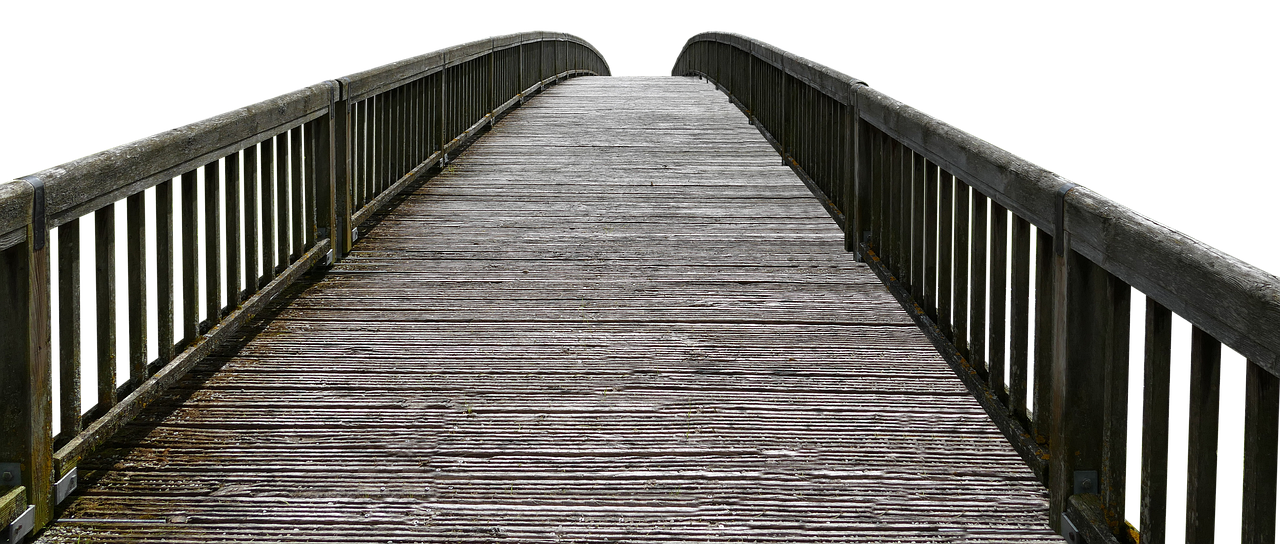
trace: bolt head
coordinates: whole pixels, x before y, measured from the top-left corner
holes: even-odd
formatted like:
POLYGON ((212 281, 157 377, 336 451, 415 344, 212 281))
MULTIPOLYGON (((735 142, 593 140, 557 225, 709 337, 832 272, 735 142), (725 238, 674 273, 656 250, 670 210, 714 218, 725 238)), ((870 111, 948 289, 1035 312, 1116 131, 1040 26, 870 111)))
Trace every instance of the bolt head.
POLYGON ((13 473, 9 471, 5 471, 1 476, 0 474, 0 480, 7 481, 5 482, 12 481, 14 478, 13 473))

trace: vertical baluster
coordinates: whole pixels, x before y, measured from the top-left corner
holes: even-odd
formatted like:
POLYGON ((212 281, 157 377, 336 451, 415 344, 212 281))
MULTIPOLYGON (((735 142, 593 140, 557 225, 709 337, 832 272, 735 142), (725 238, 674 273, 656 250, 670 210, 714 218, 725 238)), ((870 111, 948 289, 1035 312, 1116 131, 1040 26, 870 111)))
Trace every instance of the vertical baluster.
POLYGON ((1187 542, 1213 542, 1216 500, 1216 478, 1218 437, 1221 346, 1218 341, 1194 325, 1192 331, 1190 397, 1188 436, 1188 459, 1186 537, 1187 542))
POLYGON ((193 344, 199 335, 199 312, 200 300, 198 261, 198 228, 197 171, 193 170, 185 173, 181 176, 181 232, 183 248, 182 267, 184 308, 183 309, 183 345, 193 344))
POLYGON ((257 282, 260 288, 263 284, 263 280, 270 281, 275 277, 275 264, 277 260, 278 250, 276 244, 279 237, 277 233, 282 226, 276 222, 278 205, 277 199, 281 197, 275 190, 274 174, 275 170, 275 141, 271 137, 259 144, 261 152, 260 161, 262 203, 260 211, 262 230, 261 265, 263 278, 257 282))
POLYGON ((148 356, 146 278, 147 273, 145 204, 143 191, 127 197, 126 207, 127 241, 128 298, 130 385, 135 387, 143 382, 149 375, 148 369, 149 361, 148 356))
POLYGON ((291 224, 292 245, 288 260, 290 264, 300 258, 303 248, 303 211, 304 191, 303 184, 304 178, 302 144, 302 126, 292 128, 289 132, 290 182, 291 224))
POLYGON ((234 309, 239 307, 241 300, 241 255, 242 247, 240 231, 240 175, 239 152, 233 152, 224 159, 224 181, 226 253, 226 262, 225 271, 227 287, 228 308, 234 309))
POLYGON ((1008 214, 1005 208, 993 200, 990 205, 991 209, 990 232, 991 245, 990 250, 990 290, 988 358, 989 375, 988 380, 989 387, 1007 407, 1008 395, 1005 386, 1005 334, 1006 316, 1008 225, 1007 220, 1008 214))
MULTIPOLYGON (((924 180, 924 271, 924 311, 934 323, 938 324, 938 241, 941 233, 938 229, 938 168, 920 156, 921 171, 917 175, 924 180)), ((950 326, 948 326, 946 333, 950 333, 950 326)))
POLYGON ((61 435, 68 439, 80 433, 82 411, 81 403, 80 294, 80 243, 79 220, 73 219, 63 224, 58 231, 59 326, 60 336, 59 345, 60 411, 61 435))
POLYGON ((376 131, 376 137, 373 142, 374 150, 376 154, 374 181, 371 191, 371 200, 382 193, 388 185, 390 140, 389 125, 389 93, 385 92, 375 96, 375 114, 373 119, 376 131))
POLYGON ((1028 415, 1027 391, 1028 363, 1028 341, 1030 305, 1030 222, 1014 214, 1013 219, 1011 247, 1012 246, 1010 310, 1009 369, 1009 405, 1015 417, 1030 429, 1030 419, 1028 415))
POLYGON ((115 221, 114 204, 109 204, 95 213, 96 264, 97 333, 98 369, 98 391, 99 407, 104 409, 116 405, 116 306, 115 275, 115 221))
POLYGON ((883 266, 889 264, 884 261, 887 247, 886 213, 887 207, 886 202, 885 163, 885 134, 867 124, 868 128, 871 134, 871 168, 870 175, 872 220, 871 224, 872 236, 869 242, 870 247, 879 257, 883 266))
POLYGON ((938 211, 939 209, 938 274, 938 311, 937 322, 940 330, 945 338, 950 338, 954 335, 952 309, 953 287, 953 233, 955 225, 953 216, 954 210, 953 198, 954 194, 953 176, 939 168, 937 174, 937 188, 939 195, 938 211))
POLYGON ((259 184, 257 153, 259 145, 255 144, 247 147, 243 152, 243 169, 244 227, 245 287, 250 297, 260 289, 258 284, 260 256, 259 240, 261 235, 258 222, 258 198, 259 184))
POLYGON ((930 217, 926 207, 928 202, 925 190, 924 159, 922 155, 911 153, 913 229, 911 258, 913 262, 912 273, 912 297, 930 314, 932 287, 926 283, 926 270, 930 268, 931 259, 927 252, 927 244, 926 239, 930 217))
POLYGON ((156 266, 157 312, 158 354, 161 365, 166 364, 173 359, 175 338, 174 321, 174 276, 173 181, 169 178, 156 186, 156 241, 157 261, 156 266))
POLYGON ((316 193, 318 189, 317 178, 318 159, 317 138, 317 121, 313 120, 305 125, 303 132, 304 162, 304 191, 305 195, 303 209, 303 250, 308 250, 315 246, 317 220, 316 193))
POLYGON ((1166 539, 1167 484, 1168 476, 1168 442, 1171 354, 1171 312, 1153 299, 1147 297, 1144 355, 1143 416, 1141 453, 1141 506, 1139 526, 1142 544, 1164 544, 1166 539))
POLYGON ((1034 353, 1033 362, 1034 389, 1032 393, 1034 428, 1037 442, 1043 445, 1049 444, 1049 431, 1051 386, 1050 381, 1053 351, 1054 304, 1053 299, 1055 283, 1054 278, 1054 266, 1053 236, 1047 232, 1037 229, 1035 270, 1036 274, 1034 353))
POLYGON ((970 222, 969 218, 970 204, 970 188, 957 177, 954 182, 955 191, 954 202, 954 300, 953 343, 962 357, 969 359, 968 324, 971 314, 969 307, 969 284, 970 246, 969 242, 970 222))
POLYGON ((902 212, 905 208, 902 197, 903 193, 903 147, 901 143, 894 139, 889 140, 888 168, 889 196, 888 200, 889 234, 890 243, 886 255, 886 260, 893 275, 903 284, 907 283, 903 268, 904 258, 903 240, 904 240, 902 212))
POLYGON ((275 176, 276 186, 276 261, 273 265, 276 274, 280 273, 286 268, 289 261, 290 250, 289 239, 290 224, 289 219, 289 200, 297 196, 290 194, 289 186, 289 135, 287 131, 275 136, 274 147, 276 172, 275 176))
POLYGON ((221 299, 222 289, 221 266, 221 237, 219 221, 221 215, 219 209, 219 169, 218 160, 204 165, 205 213, 205 248, 206 322, 201 323, 201 333, 206 332, 219 322, 221 315, 221 299))
POLYGON ((1246 371, 1244 467, 1242 537, 1242 544, 1275 544, 1277 487, 1277 445, 1280 438, 1280 379, 1256 363, 1248 361, 1246 371))
POLYGON ((975 189, 971 189, 971 236, 970 279, 971 289, 969 334, 970 332, 969 358, 973 367, 980 372, 987 372, 986 332, 987 288, 987 243, 988 239, 987 218, 987 197, 975 189))

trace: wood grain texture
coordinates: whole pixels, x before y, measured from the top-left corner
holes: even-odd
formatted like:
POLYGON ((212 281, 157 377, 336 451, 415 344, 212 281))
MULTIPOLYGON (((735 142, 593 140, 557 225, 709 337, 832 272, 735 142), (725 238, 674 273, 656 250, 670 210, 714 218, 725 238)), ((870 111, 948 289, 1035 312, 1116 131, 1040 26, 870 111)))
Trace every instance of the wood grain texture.
POLYGON ((40 542, 245 541, 334 542, 728 541, 1059 542, 1046 526, 1047 494, 930 343, 868 269, 843 249, 843 235, 818 202, 739 112, 710 85, 685 78, 579 78, 557 85, 510 114, 436 177, 405 192, 397 204, 365 225, 347 260, 305 282, 244 330, 241 343, 216 350, 81 467, 81 490, 40 542))

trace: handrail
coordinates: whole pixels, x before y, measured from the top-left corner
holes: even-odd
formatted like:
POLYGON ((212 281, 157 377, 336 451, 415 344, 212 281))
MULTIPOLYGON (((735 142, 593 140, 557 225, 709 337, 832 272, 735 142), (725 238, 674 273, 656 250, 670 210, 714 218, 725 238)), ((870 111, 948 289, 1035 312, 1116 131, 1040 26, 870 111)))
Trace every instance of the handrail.
POLYGON ((690 38, 678 57, 672 75, 705 77, 726 93, 814 191, 846 234, 846 248, 867 262, 921 326, 1050 492, 1050 525, 1066 534, 1077 529, 1086 542, 1133 541, 1123 517, 1128 413, 1129 316, 1131 286, 1146 295, 1142 472, 1141 542, 1164 541, 1168 442, 1171 314, 1175 312, 1193 325, 1191 426, 1188 473, 1187 540, 1211 539, 1214 521, 1220 344, 1226 345, 1247 357, 1244 531, 1247 542, 1274 542, 1280 365, 1280 279, 1195 240, 891 98, 856 79, 745 36, 710 31, 690 38))
POLYGON ((0 466, 9 477, 0 481, 0 532, 27 509, 33 510, 36 530, 50 521, 56 504, 73 488, 79 462, 307 271, 345 257, 360 225, 408 184, 438 171, 450 156, 530 96, 568 77, 610 74, 608 64, 592 45, 567 33, 527 32, 475 41, 335 79, 57 166, 0 186, 0 370, 0 466), (98 404, 86 412, 80 407, 80 219, 92 219, 95 271, 96 299, 83 305, 96 314, 96 355, 98 404), (116 205, 124 209, 127 278, 116 278, 116 205), (148 353, 148 296, 156 300, 159 358, 148 353), (130 375, 122 386, 115 375, 117 332, 128 348, 130 375), (52 308, 59 308, 59 359, 51 361, 52 308), (129 308, 127 323, 115 323, 117 298, 129 308), (60 375, 60 399, 52 402, 53 373, 60 375), (156 291, 149 292, 147 270, 156 270, 156 291), (51 246, 56 242, 58 259, 51 264, 51 246), (62 432, 51 433, 56 418, 62 432))

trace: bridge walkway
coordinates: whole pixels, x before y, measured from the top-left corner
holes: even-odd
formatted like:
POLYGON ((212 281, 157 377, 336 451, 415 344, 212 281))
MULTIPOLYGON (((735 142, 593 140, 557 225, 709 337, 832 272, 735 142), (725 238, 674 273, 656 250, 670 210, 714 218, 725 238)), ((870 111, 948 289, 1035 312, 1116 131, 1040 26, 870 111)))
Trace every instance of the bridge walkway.
POLYGON ((577 78, 553 87, 506 117, 456 161, 365 226, 350 258, 300 284, 231 345, 223 346, 97 454, 81 463, 81 489, 39 542, 164 542, 821 541, 965 542, 1060 541, 1046 526, 1047 494, 933 347, 868 268, 843 251, 842 233, 802 183, 722 93, 694 78, 577 78))

